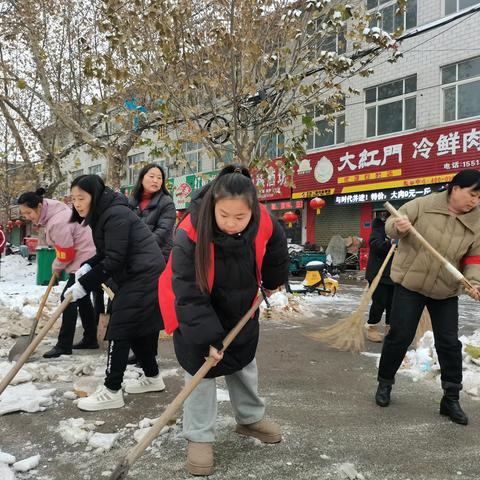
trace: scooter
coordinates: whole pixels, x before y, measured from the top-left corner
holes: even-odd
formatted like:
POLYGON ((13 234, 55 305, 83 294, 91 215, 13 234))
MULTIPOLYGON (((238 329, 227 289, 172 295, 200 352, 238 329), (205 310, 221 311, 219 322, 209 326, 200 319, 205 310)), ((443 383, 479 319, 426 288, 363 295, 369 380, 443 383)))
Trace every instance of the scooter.
POLYGON ((287 282, 285 287, 288 293, 298 294, 317 293, 320 295, 329 296, 333 296, 337 293, 339 286, 339 282, 328 274, 328 269, 326 263, 319 261, 311 261, 305 266, 306 274, 305 278, 302 283, 300 289, 294 288, 287 282))

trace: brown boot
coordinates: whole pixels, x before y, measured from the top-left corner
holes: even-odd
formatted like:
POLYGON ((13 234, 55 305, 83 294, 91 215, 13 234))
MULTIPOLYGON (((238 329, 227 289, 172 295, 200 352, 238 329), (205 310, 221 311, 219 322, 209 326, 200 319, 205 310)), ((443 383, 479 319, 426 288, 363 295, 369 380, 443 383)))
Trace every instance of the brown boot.
POLYGON ((237 424, 235 431, 236 433, 256 438, 264 443, 279 443, 282 439, 281 430, 279 425, 273 422, 263 419, 259 421, 248 425, 243 425, 237 424))
POLYGON ((188 441, 188 445, 187 462, 186 466, 187 470, 191 475, 200 476, 208 476, 213 474, 214 472, 213 444, 206 442, 201 443, 188 441))
POLYGON ((367 331, 366 336, 369 341, 376 343, 380 343, 384 340, 383 339, 379 332, 377 325, 367 325, 367 331))

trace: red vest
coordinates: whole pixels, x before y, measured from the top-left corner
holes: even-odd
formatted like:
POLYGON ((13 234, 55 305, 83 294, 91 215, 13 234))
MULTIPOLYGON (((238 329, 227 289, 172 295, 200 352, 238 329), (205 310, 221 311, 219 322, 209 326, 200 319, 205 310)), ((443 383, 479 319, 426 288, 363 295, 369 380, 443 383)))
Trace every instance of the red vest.
MULTIPOLYGON (((175 309, 175 294, 172 287, 172 253, 169 258, 165 269, 160 276, 158 286, 158 295, 160 307, 166 332, 170 334, 178 327, 178 322, 175 309)), ((261 284, 261 271, 267 244, 273 232, 273 224, 267 209, 264 205, 260 204, 260 219, 258 231, 255 240, 255 251, 258 283, 261 284)), ((197 242, 197 232, 191 222, 191 217, 189 213, 177 227, 185 231, 192 242, 197 242)), ((214 246, 212 242, 210 245, 210 264, 208 274, 208 283, 209 291, 212 291, 214 280, 214 246)))

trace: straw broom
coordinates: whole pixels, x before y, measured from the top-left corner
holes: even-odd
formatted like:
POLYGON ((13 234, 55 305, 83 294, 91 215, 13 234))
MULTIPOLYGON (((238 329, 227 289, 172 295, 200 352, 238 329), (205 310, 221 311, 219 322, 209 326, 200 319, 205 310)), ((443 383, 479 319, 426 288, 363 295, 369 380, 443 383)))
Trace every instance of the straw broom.
POLYGON ((383 273, 396 248, 396 245, 392 245, 377 274, 370 286, 363 294, 359 305, 355 311, 351 315, 331 326, 318 331, 307 334, 311 338, 322 341, 339 350, 346 350, 358 353, 363 350, 365 342, 364 335, 364 317, 372 296, 380 281, 383 273))

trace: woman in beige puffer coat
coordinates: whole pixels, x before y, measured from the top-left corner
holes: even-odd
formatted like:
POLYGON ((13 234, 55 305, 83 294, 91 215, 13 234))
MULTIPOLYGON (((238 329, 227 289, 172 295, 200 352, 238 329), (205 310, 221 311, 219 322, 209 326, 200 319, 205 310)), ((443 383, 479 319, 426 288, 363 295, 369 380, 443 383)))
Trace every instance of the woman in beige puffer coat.
MULTIPOLYGON (((399 209, 405 218, 390 217, 386 224, 386 232, 391 238, 400 239, 398 249, 391 268, 391 278, 396 283, 392 308, 390 333, 385 338, 378 373, 379 384, 376 395, 376 403, 384 408, 389 405, 392 386, 395 382, 395 375, 414 337, 423 310, 426 306, 431 316, 436 349, 441 369, 441 377, 444 394, 440 406, 440 413, 449 417, 454 422, 466 425, 469 420, 459 405, 459 393, 462 388, 462 345, 458 338, 458 306, 459 282, 409 233, 412 224, 438 252, 464 273, 465 277, 476 286, 480 284, 480 178, 480 171, 466 170, 457 174, 450 183, 447 191, 412 200, 399 209)), ((478 299, 478 290, 468 293, 478 299)))

